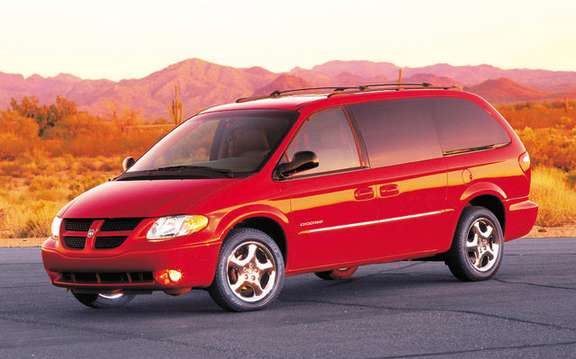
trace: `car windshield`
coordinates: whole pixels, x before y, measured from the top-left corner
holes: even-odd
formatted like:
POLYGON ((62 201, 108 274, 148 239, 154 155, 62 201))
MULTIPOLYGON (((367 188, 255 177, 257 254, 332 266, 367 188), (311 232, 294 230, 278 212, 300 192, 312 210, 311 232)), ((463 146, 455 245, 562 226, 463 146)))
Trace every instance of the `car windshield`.
POLYGON ((121 180, 177 178, 211 178, 244 176, 258 171, 279 144, 294 122, 297 117, 297 112, 272 110, 236 110, 202 114, 188 120, 166 136, 141 157, 130 169, 116 179, 121 180))

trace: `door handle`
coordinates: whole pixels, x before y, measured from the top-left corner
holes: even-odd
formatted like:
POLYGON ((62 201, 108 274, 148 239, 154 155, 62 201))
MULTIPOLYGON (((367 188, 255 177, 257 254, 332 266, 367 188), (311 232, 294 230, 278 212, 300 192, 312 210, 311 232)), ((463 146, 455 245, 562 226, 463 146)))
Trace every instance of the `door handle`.
POLYGON ((384 185, 380 186, 379 192, 381 197, 391 197, 399 195, 400 191, 398 185, 394 184, 390 184, 388 185, 384 185))
POLYGON ((374 198, 374 192, 372 188, 370 187, 365 187, 363 188, 359 188, 355 190, 354 195, 355 199, 358 200, 368 200, 374 198))

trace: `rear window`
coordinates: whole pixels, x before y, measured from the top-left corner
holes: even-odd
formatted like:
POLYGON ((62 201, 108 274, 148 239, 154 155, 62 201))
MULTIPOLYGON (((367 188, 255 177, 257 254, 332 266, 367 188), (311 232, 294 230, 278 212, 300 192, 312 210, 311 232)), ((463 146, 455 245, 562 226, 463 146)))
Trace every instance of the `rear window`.
POLYGON ((437 124, 438 134, 442 149, 446 153, 452 153, 463 152, 489 146, 495 145, 506 144, 510 142, 508 135, 498 122, 490 114, 480 107, 468 100, 456 98, 436 98, 430 100, 434 100, 435 105, 434 117, 437 124))
POLYGON ((442 153, 433 119, 432 103, 427 99, 404 99, 356 104, 348 106, 357 124, 359 130, 365 142, 372 167, 378 167, 413 162, 441 157, 442 153))

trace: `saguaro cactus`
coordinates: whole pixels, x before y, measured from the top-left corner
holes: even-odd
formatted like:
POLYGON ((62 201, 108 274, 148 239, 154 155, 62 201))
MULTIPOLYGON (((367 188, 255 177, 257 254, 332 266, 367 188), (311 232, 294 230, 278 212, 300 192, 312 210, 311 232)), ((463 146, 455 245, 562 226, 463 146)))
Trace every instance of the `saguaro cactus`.
POLYGON ((174 88, 174 94, 169 107, 169 113, 170 117, 174 123, 175 126, 179 125, 182 121, 183 115, 183 107, 180 95, 180 87, 177 83, 174 88))
POLYGON ((398 76, 397 83, 400 85, 403 81, 403 68, 399 68, 398 72, 398 76))

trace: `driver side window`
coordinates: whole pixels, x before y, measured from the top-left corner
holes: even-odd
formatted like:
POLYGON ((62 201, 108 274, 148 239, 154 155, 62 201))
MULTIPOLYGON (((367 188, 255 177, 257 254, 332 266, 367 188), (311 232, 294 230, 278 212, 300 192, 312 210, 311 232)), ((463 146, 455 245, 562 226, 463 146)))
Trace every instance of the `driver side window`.
POLYGON ((311 116, 303 125, 287 149, 286 154, 288 160, 292 160, 295 153, 302 151, 312 151, 318 156, 319 166, 315 168, 304 171, 297 175, 306 175, 336 171, 361 167, 359 156, 357 150, 356 143, 348 121, 342 110, 338 108, 334 108, 317 113, 311 116))

